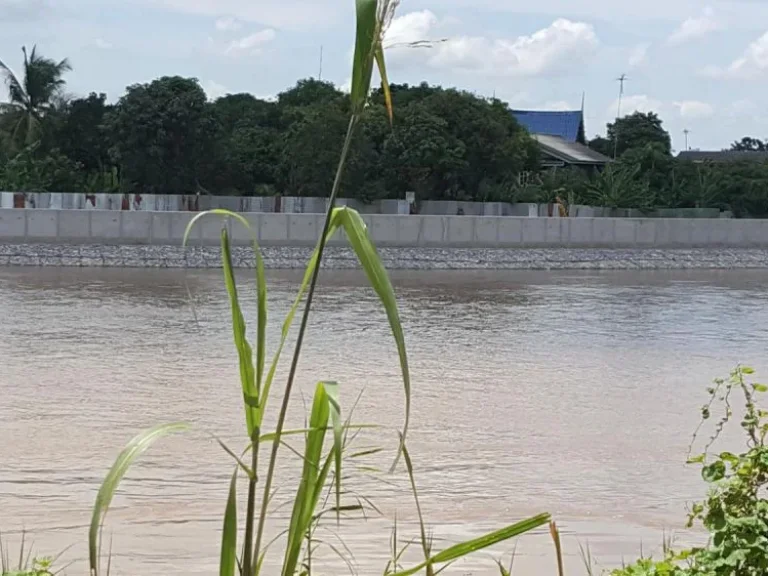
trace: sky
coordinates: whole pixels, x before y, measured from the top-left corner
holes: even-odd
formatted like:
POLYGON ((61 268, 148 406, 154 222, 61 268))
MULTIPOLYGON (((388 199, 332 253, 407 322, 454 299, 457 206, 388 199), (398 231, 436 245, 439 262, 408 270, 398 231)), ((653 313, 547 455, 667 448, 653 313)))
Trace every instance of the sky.
MULTIPOLYGON (((672 136, 675 151, 685 150, 685 129, 692 149, 722 149, 744 136, 768 138, 768 0, 407 0, 402 1, 387 36, 389 81, 400 83, 428 82, 506 101, 515 109, 579 109, 584 97, 587 137, 601 134, 618 113, 619 75, 627 74, 620 113, 656 111, 672 136), (409 47, 414 41, 428 41, 427 47, 409 47)), ((349 84, 354 26, 354 0, 0 0, 0 59, 16 71, 22 66, 21 46, 37 45, 42 54, 56 59, 69 58, 74 70, 66 76, 68 92, 77 97, 103 91, 115 102, 131 84, 148 82, 162 75, 195 76, 212 99, 227 93, 248 92, 263 98, 273 97, 302 78, 313 77, 321 76, 343 88, 349 84)))

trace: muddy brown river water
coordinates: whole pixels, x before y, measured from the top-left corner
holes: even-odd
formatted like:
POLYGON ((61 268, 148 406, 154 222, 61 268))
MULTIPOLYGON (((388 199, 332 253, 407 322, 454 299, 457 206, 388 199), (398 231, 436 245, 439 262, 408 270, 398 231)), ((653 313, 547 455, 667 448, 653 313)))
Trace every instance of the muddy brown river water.
MULTIPOLYGON (((697 471, 683 464, 707 383, 742 361, 768 375, 768 271, 587 273, 503 272, 412 272, 394 274, 414 376, 411 448, 425 511, 437 549, 539 512, 550 511, 562 527, 568 574, 584 574, 578 545, 588 546, 601 568, 660 548, 663 532, 674 531, 680 544, 698 541, 701 535, 684 531, 685 504, 703 493, 697 471)), ((139 430, 161 422, 190 420, 197 431, 160 442, 128 475, 108 517, 105 534, 113 540, 113 574, 166 576, 216 573, 221 522, 232 461, 205 433, 214 432, 235 447, 246 445, 236 360, 222 281, 218 272, 100 269, 0 269, 0 528, 13 545, 26 528, 40 553, 53 554, 71 546, 62 557, 69 575, 86 573, 86 541, 90 510, 100 481, 124 443, 139 430), (193 295, 197 321, 187 296, 185 277, 193 295)), ((397 444, 395 429, 403 422, 403 397, 395 349, 374 294, 356 272, 323 272, 288 424, 299 428, 315 381, 328 378, 341 382, 343 406, 350 407, 362 391, 354 420, 386 427, 356 439, 362 449, 376 445, 387 449, 366 462, 387 469, 397 444)), ((358 574, 381 574, 388 557, 390 528, 396 514, 405 536, 415 537, 414 512, 402 468, 393 476, 350 470, 348 489, 373 499, 384 516, 328 524, 319 535, 341 550, 340 538, 354 555, 351 566, 358 574)), ((516 574, 556 574, 555 559, 548 535, 544 531, 521 538, 516 551, 516 574)), ((274 350, 280 323, 298 284, 296 273, 271 272, 269 350, 274 350)), ((512 542, 449 568, 448 574, 497 575, 492 559, 514 550, 512 542)), ((284 449, 275 505, 285 502, 295 484, 296 458, 284 449)), ((349 569, 328 550, 319 556, 319 574, 345 574, 349 569)), ((289 508, 282 506, 268 522, 273 534, 287 521, 289 508)), ((253 289, 243 292, 248 319, 255 319, 253 289)), ((275 572, 281 554, 276 548, 268 567, 275 572)), ((280 391, 287 361, 277 377, 280 391)))

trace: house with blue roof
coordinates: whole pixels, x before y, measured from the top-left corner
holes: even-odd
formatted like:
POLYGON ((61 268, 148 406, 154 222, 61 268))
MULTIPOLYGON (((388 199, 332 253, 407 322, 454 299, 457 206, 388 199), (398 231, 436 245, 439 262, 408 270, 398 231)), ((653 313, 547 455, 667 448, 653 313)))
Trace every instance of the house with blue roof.
POLYGON ((583 110, 571 111, 539 111, 511 110, 512 114, 520 125, 526 128, 533 138, 538 142, 542 155, 542 167, 553 168, 565 166, 581 166, 587 168, 603 168, 611 159, 590 149, 586 144, 584 117, 583 110))

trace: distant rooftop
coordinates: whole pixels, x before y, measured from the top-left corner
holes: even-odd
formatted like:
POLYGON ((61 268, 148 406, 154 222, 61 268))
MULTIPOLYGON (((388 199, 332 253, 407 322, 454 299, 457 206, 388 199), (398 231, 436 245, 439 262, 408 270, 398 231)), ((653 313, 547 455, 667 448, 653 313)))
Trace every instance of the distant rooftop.
POLYGON ((576 142, 585 143, 583 111, 579 110, 575 111, 536 111, 512 110, 511 112, 518 122, 532 134, 555 136, 559 137, 568 142, 576 142))
POLYGON ((577 142, 570 142, 559 136, 554 136, 538 134, 531 135, 538 143, 542 151, 546 154, 569 165, 581 165, 602 166, 611 162, 611 159, 589 148, 585 145, 577 142))
POLYGON ((732 163, 741 162, 758 162, 756 163, 768 162, 768 152, 754 151, 734 151, 730 150, 722 151, 706 151, 693 150, 689 151, 683 151, 678 154, 678 159, 696 162, 732 163))

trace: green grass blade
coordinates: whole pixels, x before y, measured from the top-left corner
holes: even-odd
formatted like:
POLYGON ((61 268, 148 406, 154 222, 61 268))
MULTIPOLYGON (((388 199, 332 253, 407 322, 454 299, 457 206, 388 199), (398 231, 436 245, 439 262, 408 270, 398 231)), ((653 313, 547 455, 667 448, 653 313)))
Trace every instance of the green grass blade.
POLYGON ((189 425, 182 423, 175 423, 171 424, 160 425, 139 434, 130 441, 118 457, 107 475, 100 488, 94 505, 89 534, 89 558, 91 574, 97 576, 99 569, 99 560, 98 556, 100 527, 106 515, 111 502, 120 482, 131 465, 157 440, 172 433, 183 431, 189 429, 189 425))
POLYGON ((322 452, 329 420, 331 416, 333 401, 327 391, 331 383, 319 382, 316 388, 310 416, 309 429, 307 434, 302 475, 295 497, 289 528, 284 562, 282 572, 283 576, 293 576, 298 565, 303 541, 310 527, 330 466, 332 454, 330 454, 321 469, 322 452))
MULTIPOLYGON (((472 540, 467 541, 450 547, 436 554, 429 559, 429 564, 442 564, 454 561, 473 553, 529 532, 550 522, 551 518, 549 514, 541 514, 472 540)), ((428 562, 425 562, 415 567, 395 574, 392 576, 410 576, 417 573, 426 567, 428 562)))
POLYGON ((340 207, 334 215, 340 219, 350 244, 354 250, 363 269, 371 285, 378 296, 385 310, 398 352, 405 394, 405 419, 401 435, 401 446, 392 468, 393 471, 397 464, 399 456, 405 443, 410 420, 411 398, 411 380, 404 334, 394 291, 389 277, 367 232, 366 226, 359 213, 346 207, 340 207))
POLYGON ((384 52, 382 45, 380 43, 376 46, 374 54, 382 84, 382 91, 384 96, 385 104, 390 124, 393 124, 393 105, 390 87, 386 67, 384 52))
POLYGON ((252 236, 253 249, 256 260, 257 310, 256 365, 253 364, 253 352, 246 335, 246 325, 240 306, 231 257, 231 248, 228 234, 223 227, 221 237, 222 259, 226 286, 232 310, 234 338, 239 360, 241 381, 245 406, 248 435, 252 441, 255 431, 261 427, 260 395, 265 364, 265 356, 267 313, 267 288, 263 260, 255 233, 247 220, 240 214, 222 209, 214 209, 199 214, 192 219, 185 230, 183 245, 187 244, 190 232, 200 219, 211 215, 232 218, 244 226, 252 236))
POLYGON ((351 88, 352 115, 361 113, 368 97, 372 77, 374 52, 377 41, 377 12, 378 4, 377 0, 356 0, 356 37, 351 88))
POLYGON ((235 572, 237 565, 237 502, 237 491, 236 486, 237 482, 238 468, 235 468, 230 485, 230 488, 225 511, 223 527, 220 563, 220 576, 235 576, 235 572))
POLYGON ((325 388, 328 396, 331 415, 331 419, 333 427, 335 476, 336 496, 337 524, 340 520, 341 498, 341 481, 342 463, 343 441, 343 431, 339 398, 338 383, 334 382, 325 382, 325 388))

